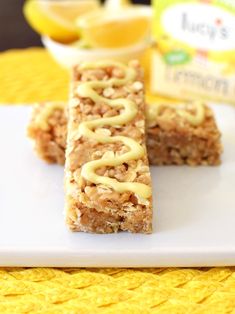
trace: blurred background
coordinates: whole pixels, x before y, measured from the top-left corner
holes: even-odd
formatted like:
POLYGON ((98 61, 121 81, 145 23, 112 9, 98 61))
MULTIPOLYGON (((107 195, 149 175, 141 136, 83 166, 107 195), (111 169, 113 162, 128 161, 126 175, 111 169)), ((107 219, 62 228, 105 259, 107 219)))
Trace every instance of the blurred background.
MULTIPOLYGON (((22 6, 25 0, 0 0, 0 51, 13 48, 23 48, 31 46, 37 46, 41 45, 40 37, 34 32, 26 22, 23 16, 22 11, 22 6)), ((134 0, 133 3, 150 4, 150 0, 134 0)), ((54 0, 47 0, 50 1, 54 0)))

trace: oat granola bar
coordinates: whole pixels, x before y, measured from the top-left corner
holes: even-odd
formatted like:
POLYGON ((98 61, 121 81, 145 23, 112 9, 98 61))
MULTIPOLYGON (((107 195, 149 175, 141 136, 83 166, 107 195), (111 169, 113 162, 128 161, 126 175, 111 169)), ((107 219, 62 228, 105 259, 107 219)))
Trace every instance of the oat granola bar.
POLYGON ((212 166, 219 165, 221 161, 220 157, 222 152, 221 139, 221 135, 216 124, 212 110, 201 102, 188 103, 186 104, 157 104, 149 106, 147 114, 147 145, 149 161, 151 165, 179 165, 186 164, 191 166, 204 165, 210 165, 212 166))
MULTIPOLYGON (((147 148, 150 165, 170 165, 174 164, 179 165, 186 164, 194 166, 199 165, 216 165, 220 164, 220 158, 222 150, 221 141, 221 135, 215 121, 212 110, 207 106, 202 103, 204 110, 204 119, 196 125, 193 124, 178 112, 185 111, 194 115, 196 111, 194 103, 184 103, 184 106, 168 102, 166 105, 162 99, 157 106, 157 112, 154 104, 148 105, 146 109, 147 122, 147 148)), ((33 110, 33 117, 29 126, 29 135, 34 141, 37 152, 42 159, 51 162, 58 162, 62 164, 64 161, 64 152, 66 144, 67 128, 67 120, 65 112, 66 111, 63 107, 51 110, 53 103, 47 103, 36 106, 33 110), (43 114, 44 123, 48 123, 48 127, 45 131, 35 122, 36 118, 49 110, 50 116, 43 114)))
POLYGON ((65 173, 66 207, 66 218, 68 226, 74 231, 105 233, 117 232, 119 230, 143 233, 152 233, 152 217, 151 180, 145 144, 145 119, 144 112, 145 108, 142 75, 138 63, 132 62, 126 67, 123 63, 111 62, 82 63, 74 69, 71 97, 68 106, 68 126, 65 173))
POLYGON ((67 126, 67 118, 65 112, 65 103, 61 102, 48 102, 46 103, 38 104, 33 107, 32 116, 27 131, 28 136, 32 139, 34 144, 34 148, 40 158, 41 158, 49 163, 57 163, 63 165, 65 162, 65 150, 66 146, 67 126))

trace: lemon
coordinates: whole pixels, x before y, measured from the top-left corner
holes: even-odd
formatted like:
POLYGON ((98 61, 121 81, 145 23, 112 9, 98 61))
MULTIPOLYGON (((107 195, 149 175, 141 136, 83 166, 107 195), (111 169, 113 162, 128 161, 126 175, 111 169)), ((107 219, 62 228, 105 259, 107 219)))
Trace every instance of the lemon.
POLYGON ((77 29, 75 25, 75 20, 81 15, 95 9, 99 7, 99 0, 62 0, 64 1, 56 0, 51 1, 45 0, 27 0, 24 5, 23 9, 24 15, 26 19, 32 28, 37 32, 42 35, 46 35, 54 39, 61 42, 67 42, 75 40, 78 38, 78 34, 77 29))
POLYGON ((80 17, 77 21, 77 25, 81 32, 82 37, 91 47, 98 48, 118 48, 132 45, 139 42, 149 34, 151 22, 150 16, 151 16, 150 12, 147 7, 137 6, 125 6, 125 8, 118 7, 116 10, 106 9, 95 11, 80 17))

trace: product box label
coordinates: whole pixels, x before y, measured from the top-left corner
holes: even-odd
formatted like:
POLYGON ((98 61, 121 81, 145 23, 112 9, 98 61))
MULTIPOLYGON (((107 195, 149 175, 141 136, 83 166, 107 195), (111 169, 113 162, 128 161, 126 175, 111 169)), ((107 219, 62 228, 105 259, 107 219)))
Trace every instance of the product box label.
POLYGON ((151 92, 155 93, 159 93, 170 96, 187 99, 191 99, 199 97, 208 98, 216 101, 231 102, 235 102, 235 0, 229 0, 154 0, 153 5, 154 11, 153 32, 156 45, 153 52, 152 63, 151 92))

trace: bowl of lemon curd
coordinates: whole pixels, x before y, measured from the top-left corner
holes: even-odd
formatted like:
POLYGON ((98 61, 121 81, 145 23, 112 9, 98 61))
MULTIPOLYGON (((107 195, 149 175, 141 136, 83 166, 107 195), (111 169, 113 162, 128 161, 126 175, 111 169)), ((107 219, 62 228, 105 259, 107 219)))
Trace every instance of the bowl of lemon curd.
POLYGON ((144 56, 146 50, 150 44, 150 32, 151 10, 150 6, 133 6, 126 8, 120 8, 116 10, 106 9, 101 9, 93 11, 77 19, 76 24, 79 31, 80 39, 69 43, 62 43, 55 40, 48 36, 42 36, 42 41, 44 45, 57 62, 64 67, 69 68, 82 61, 92 61, 106 59, 111 59, 124 62, 133 59, 138 59, 141 61, 144 56))

